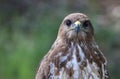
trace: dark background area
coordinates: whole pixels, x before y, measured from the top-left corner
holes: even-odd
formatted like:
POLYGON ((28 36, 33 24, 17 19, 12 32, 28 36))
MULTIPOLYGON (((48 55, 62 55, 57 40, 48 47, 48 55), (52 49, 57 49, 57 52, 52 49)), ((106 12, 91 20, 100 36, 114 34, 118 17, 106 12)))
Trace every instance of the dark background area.
POLYGON ((64 17, 69 14, 75 12, 80 12, 85 14, 88 15, 94 27, 95 31, 95 37, 96 41, 104 54, 107 57, 111 79, 116 79, 120 78, 120 0, 56 0, 6 0, 0 0, 0 79, 34 79, 35 74, 39 63, 42 58, 48 51, 56 38, 59 27, 64 17))

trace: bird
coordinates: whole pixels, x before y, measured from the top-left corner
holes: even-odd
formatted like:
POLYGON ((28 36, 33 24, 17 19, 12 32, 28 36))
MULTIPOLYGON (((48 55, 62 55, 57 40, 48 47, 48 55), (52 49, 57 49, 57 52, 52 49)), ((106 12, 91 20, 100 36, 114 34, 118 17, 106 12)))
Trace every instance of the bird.
POLYGON ((71 13, 64 18, 59 28, 57 37, 55 41, 48 52, 43 58, 39 65, 39 67, 35 76, 35 79, 110 79, 108 69, 108 65, 106 57, 103 54, 99 48, 99 47, 95 41, 94 34, 94 29, 90 20, 87 15, 86 15, 82 13, 71 13))

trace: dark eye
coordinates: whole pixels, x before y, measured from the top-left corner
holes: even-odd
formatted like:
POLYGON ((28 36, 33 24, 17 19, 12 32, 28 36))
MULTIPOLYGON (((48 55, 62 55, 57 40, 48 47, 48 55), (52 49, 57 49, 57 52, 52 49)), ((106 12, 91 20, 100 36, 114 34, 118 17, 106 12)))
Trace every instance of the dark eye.
POLYGON ((91 25, 90 21, 86 20, 88 21, 86 21, 83 23, 83 27, 86 28, 90 26, 91 25))
POLYGON ((66 20, 66 25, 69 26, 72 24, 71 20, 66 20))

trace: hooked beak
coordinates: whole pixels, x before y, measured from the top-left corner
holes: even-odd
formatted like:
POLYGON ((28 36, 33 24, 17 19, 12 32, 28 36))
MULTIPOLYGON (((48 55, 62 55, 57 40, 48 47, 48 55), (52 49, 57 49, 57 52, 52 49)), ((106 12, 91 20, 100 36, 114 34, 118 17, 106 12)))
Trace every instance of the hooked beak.
POLYGON ((81 25, 80 21, 76 21, 73 25, 75 32, 78 33, 80 31, 81 25))

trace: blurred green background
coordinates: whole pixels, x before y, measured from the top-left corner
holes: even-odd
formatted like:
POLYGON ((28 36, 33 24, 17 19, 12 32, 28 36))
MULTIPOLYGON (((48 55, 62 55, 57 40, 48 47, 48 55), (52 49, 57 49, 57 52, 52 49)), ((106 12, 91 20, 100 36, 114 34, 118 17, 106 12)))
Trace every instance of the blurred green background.
POLYGON ((104 54, 107 57, 111 79, 119 79, 120 77, 120 1, 118 0, 0 0, 0 79, 34 79, 35 74, 39 63, 41 59, 47 52, 50 48, 56 38, 59 27, 64 17, 69 14, 75 12, 80 12, 84 13, 89 16, 94 27, 95 31, 95 37, 96 41, 104 54))

